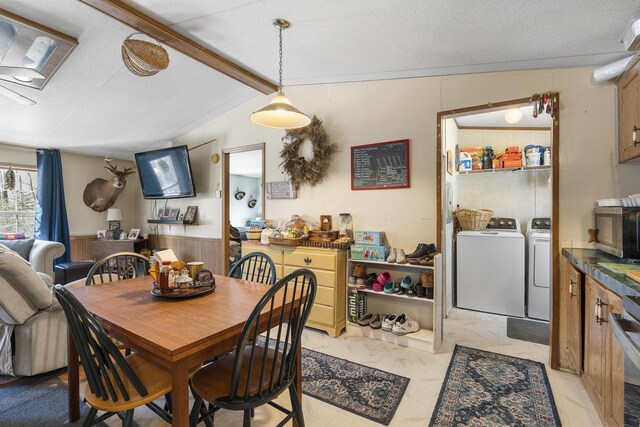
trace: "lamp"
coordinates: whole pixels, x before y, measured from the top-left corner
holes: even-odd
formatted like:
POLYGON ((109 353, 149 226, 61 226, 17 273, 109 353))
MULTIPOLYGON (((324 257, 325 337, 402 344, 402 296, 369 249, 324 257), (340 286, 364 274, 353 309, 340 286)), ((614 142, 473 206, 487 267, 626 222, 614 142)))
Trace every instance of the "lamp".
POLYGON ((523 114, 521 109, 519 108, 513 108, 515 109, 510 109, 506 111, 505 116, 505 121, 510 124, 514 124, 519 122, 521 119, 523 114))
POLYGON ((251 114, 250 119, 252 122, 261 126, 280 129, 291 129, 300 128, 309 125, 311 121, 310 117, 303 113, 293 106, 282 90, 282 31, 290 26, 290 23, 283 19, 279 18, 273 20, 273 25, 279 29, 279 79, 278 92, 268 105, 261 109, 251 114))
POLYGON ((107 220, 109 224, 109 230, 120 230, 120 221, 122 221, 122 216, 121 209, 117 208, 109 208, 107 212, 107 220))

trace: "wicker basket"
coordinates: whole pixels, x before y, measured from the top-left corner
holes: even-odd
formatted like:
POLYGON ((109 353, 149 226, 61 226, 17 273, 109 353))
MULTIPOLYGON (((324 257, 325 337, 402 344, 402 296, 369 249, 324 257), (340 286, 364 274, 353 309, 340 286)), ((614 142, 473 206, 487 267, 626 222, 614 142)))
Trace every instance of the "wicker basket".
POLYGON ((278 245, 296 247, 294 246, 299 246, 303 244, 303 242, 307 240, 307 237, 301 238, 296 238, 292 239, 288 238, 281 238, 271 237, 270 235, 269 240, 270 244, 278 245))
POLYGON ((121 48, 122 58, 125 65, 132 73, 138 76, 145 77, 154 75, 160 71, 166 69, 169 63, 169 57, 167 52, 158 42, 154 43, 144 40, 132 39, 131 37, 139 33, 134 33, 127 37, 123 43, 121 48))
POLYGON ((492 210, 484 209, 460 209, 454 212, 462 230, 469 231, 474 231, 485 230, 490 220, 494 213, 492 210))

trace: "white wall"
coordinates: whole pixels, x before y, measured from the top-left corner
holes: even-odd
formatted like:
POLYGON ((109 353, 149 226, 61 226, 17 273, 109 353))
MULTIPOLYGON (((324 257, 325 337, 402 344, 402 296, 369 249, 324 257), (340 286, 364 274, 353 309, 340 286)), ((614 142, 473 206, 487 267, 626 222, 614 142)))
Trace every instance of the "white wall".
MULTIPOLYGON (((617 165, 615 139, 615 87, 591 85, 591 69, 532 71, 304 86, 286 88, 287 95, 297 107, 322 119, 329 137, 341 147, 329 169, 325 182, 314 188, 302 186, 298 200, 266 200, 265 218, 287 218, 293 214, 305 214, 317 219, 322 214, 332 214, 336 223, 339 212, 351 212, 356 230, 386 230, 392 245, 412 250, 417 243, 436 241, 436 196, 435 192, 436 114, 440 111, 528 97, 533 93, 555 90, 560 92, 560 238, 569 241, 586 241, 586 230, 592 226, 591 214, 594 200, 639 192, 640 166, 636 164, 617 165), (393 140, 411 139, 411 189, 351 192, 349 146, 393 140)), ((212 195, 221 177, 221 164, 214 165, 207 159, 211 153, 220 153, 223 148, 236 147, 266 142, 266 181, 283 180, 279 167, 282 131, 258 127, 248 120, 249 114, 265 105, 271 97, 259 96, 180 138, 174 143, 194 145, 216 138, 216 142, 198 149, 204 152, 191 158, 198 185, 199 198, 184 203, 199 205, 201 214, 201 226, 160 231, 217 238, 222 236, 222 203, 212 195)), ((150 216, 150 205, 139 202, 138 223, 150 216)))
POLYGON ((237 188, 245 193, 245 197, 238 201, 234 196, 229 198, 229 212, 231 224, 235 227, 245 227, 246 221, 250 220, 254 220, 258 217, 262 217, 261 178, 257 178, 231 174, 229 182, 233 195, 237 188), (252 209, 247 205, 252 196, 256 200, 256 204, 252 209))

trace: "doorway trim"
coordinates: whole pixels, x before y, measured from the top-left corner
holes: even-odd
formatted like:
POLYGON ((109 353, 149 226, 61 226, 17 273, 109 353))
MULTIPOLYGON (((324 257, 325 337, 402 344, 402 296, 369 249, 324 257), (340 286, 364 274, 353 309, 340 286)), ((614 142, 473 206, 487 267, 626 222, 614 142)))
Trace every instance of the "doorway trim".
MULTIPOLYGON (((549 341, 550 365, 552 369, 560 369, 560 331, 559 327, 560 311, 560 289, 561 285, 560 270, 560 262, 561 250, 559 237, 560 233, 559 215, 560 211, 559 198, 559 142, 560 110, 556 110, 556 118, 552 120, 551 133, 551 163, 552 195, 551 222, 553 226, 551 232, 552 256, 552 299, 550 317, 550 336, 549 341)), ((443 214, 444 205, 443 184, 446 164, 443 160, 442 139, 442 124, 445 119, 491 111, 502 110, 509 107, 529 106, 529 97, 511 100, 451 110, 437 112, 436 165, 436 225, 437 229, 436 240, 437 247, 441 249, 442 237, 444 231, 443 214)), ((558 106, 560 102, 560 95, 556 93, 558 106)))
POLYGON ((230 252, 229 248, 230 234, 228 225, 229 223, 230 210, 228 201, 230 186, 230 177, 229 168, 230 154, 258 150, 262 150, 262 189, 261 193, 262 203, 262 217, 265 218, 266 207, 265 204, 265 174, 266 142, 246 146, 222 149, 222 179, 223 183, 222 188, 223 195, 222 198, 223 214, 222 227, 223 247, 221 264, 224 270, 222 274, 226 275, 229 270, 229 256, 230 252))

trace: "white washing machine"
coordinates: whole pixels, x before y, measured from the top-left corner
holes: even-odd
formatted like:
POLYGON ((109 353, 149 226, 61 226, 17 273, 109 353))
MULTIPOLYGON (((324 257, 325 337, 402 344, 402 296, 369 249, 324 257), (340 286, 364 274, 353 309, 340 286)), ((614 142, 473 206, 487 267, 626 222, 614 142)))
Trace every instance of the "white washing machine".
POLYGON ((456 283, 457 299, 457 307, 504 315, 520 317, 525 317, 525 239, 520 230, 520 222, 511 218, 492 218, 489 229, 485 231, 460 231, 457 236, 457 279, 456 283))
POLYGON ((526 235, 527 239, 527 286, 528 308, 527 313, 528 317, 543 320, 549 320, 549 308, 551 273, 550 230, 550 218, 534 218, 529 221, 526 235))

